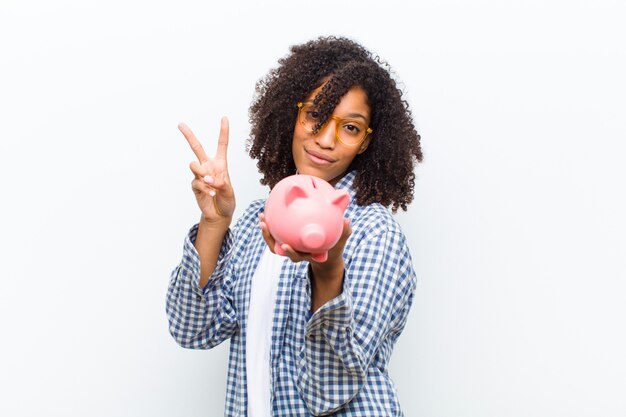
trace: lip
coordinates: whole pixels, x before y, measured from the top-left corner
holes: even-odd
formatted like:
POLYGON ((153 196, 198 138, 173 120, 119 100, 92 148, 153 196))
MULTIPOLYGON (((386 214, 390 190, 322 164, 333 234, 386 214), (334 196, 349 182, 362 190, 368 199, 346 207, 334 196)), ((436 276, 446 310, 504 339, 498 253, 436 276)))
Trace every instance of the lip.
POLYGON ((309 158, 309 159, 318 164, 327 164, 331 163, 336 162, 336 159, 334 159, 329 156, 322 153, 311 150, 309 150, 305 148, 305 152, 309 158))

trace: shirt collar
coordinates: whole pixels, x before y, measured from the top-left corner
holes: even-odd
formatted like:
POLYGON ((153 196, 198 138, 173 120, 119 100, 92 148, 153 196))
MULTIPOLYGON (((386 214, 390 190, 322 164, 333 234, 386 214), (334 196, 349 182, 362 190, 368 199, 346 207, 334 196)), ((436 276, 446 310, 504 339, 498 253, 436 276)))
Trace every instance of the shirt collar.
POLYGON ((353 182, 357 172, 353 170, 349 172, 337 182, 334 188, 337 189, 346 189, 350 195, 351 200, 355 198, 356 193, 353 187, 353 182))

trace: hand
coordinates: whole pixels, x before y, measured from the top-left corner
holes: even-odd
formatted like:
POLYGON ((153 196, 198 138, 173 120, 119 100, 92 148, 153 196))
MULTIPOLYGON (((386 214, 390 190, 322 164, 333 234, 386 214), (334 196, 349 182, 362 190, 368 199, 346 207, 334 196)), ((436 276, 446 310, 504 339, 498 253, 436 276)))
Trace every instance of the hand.
MULTIPOLYGON (((349 218, 344 218, 342 234, 335 246, 328 251, 328 257, 325 262, 320 262, 314 259, 311 254, 297 251, 284 242, 279 248, 294 262, 307 261, 311 263, 313 269, 319 269, 328 270, 340 268, 343 272, 343 251, 347 241, 352 232, 349 218)), ((259 214, 260 226, 264 239, 272 252, 276 253, 275 249, 276 241, 270 233, 263 213, 259 214)))
POLYGON ((226 221, 230 222, 236 206, 234 193, 228 172, 226 156, 229 138, 229 127, 227 117, 222 117, 221 125, 216 154, 214 158, 208 158, 202 146, 189 127, 182 122, 178 127, 185 137, 198 159, 190 163, 190 168, 195 177, 192 183, 192 189, 196 197, 203 219, 211 223, 226 221))

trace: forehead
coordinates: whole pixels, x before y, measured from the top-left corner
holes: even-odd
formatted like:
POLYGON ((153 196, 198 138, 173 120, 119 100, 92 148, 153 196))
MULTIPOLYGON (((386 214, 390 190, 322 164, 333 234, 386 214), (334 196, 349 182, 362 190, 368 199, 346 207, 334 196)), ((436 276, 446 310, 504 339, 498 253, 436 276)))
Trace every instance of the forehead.
MULTIPOLYGON (((360 114, 368 118, 370 114, 370 108, 368 103, 367 94, 363 88, 358 86, 355 86, 350 89, 341 99, 335 108, 334 113, 341 115, 342 114, 360 114)), ((313 102, 324 86, 323 84, 311 92, 307 98, 306 102, 313 102)))

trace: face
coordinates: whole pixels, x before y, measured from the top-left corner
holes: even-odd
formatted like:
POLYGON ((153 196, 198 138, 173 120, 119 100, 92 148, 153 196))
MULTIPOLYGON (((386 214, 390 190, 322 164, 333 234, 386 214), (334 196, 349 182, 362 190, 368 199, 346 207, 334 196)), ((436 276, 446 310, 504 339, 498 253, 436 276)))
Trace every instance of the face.
MULTIPOLYGON (((336 126, 337 120, 329 118, 326 124, 315 134, 308 132, 297 119, 296 122, 292 144, 293 157, 298 173, 316 176, 325 180, 333 185, 346 174, 349 166, 355 157, 366 150, 370 140, 368 136, 360 146, 349 146, 344 144, 336 138, 336 126)), ((368 127, 370 120, 370 109, 368 105, 366 92, 361 87, 354 87, 347 92, 336 107, 332 115, 340 118, 361 119, 368 127)), ((311 102, 322 87, 313 91, 306 100, 311 102)))

